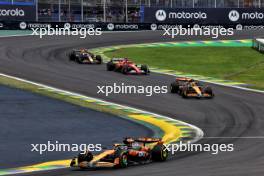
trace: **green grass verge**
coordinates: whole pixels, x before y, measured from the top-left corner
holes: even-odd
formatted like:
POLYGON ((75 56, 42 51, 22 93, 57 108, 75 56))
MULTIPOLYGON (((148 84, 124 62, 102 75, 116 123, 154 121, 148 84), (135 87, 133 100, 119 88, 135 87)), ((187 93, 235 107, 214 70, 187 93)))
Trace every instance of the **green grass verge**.
POLYGON ((179 71, 186 73, 212 77, 220 79, 230 80, 242 82, 252 85, 252 87, 260 89, 264 89, 264 55, 256 51, 249 47, 163 47, 157 48, 149 47, 141 48, 134 47, 130 48, 124 48, 116 50, 106 52, 105 55, 109 57, 127 57, 132 58, 132 60, 138 63, 142 63, 150 65, 152 67, 156 67, 164 69, 168 69, 172 70, 179 71))

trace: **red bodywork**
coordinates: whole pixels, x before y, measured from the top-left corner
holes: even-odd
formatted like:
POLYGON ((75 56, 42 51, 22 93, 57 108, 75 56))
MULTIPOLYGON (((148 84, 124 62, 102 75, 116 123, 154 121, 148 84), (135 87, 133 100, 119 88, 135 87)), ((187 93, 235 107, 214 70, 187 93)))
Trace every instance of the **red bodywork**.
POLYGON ((131 61, 126 58, 115 58, 113 59, 107 63, 107 70, 110 71, 116 71, 120 72, 124 74, 148 74, 149 72, 148 66, 147 65, 143 65, 139 66, 135 64, 135 63, 131 61))
POLYGON ((137 66, 136 64, 131 61, 127 60, 129 59, 125 59, 123 60, 119 60, 117 64, 116 62, 115 68, 116 66, 116 69, 121 69, 127 66, 129 68, 133 69, 137 74, 141 74, 142 72, 137 66))

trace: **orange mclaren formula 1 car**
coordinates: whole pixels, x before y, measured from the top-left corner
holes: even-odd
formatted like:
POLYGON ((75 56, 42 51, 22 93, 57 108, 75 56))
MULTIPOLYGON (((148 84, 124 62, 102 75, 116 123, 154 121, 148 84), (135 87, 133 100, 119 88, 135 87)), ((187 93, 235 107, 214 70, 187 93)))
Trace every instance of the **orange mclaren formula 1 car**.
POLYGON ((95 55, 87 50, 88 49, 83 49, 79 50, 73 50, 69 55, 69 59, 70 61, 74 61, 80 64, 102 64, 103 61, 101 56, 99 55, 95 55))
POLYGON ((87 151, 83 154, 80 154, 76 157, 72 159, 70 166, 80 168, 82 169, 106 167, 117 168, 124 168, 131 165, 135 165, 140 164, 149 163, 153 161, 165 161, 168 156, 168 152, 160 139, 152 138, 136 138, 138 139, 130 138, 125 138, 122 144, 114 144, 114 147, 112 149, 103 151, 103 152, 97 155, 93 155, 91 152, 87 151))
POLYGON ((146 75, 150 73, 149 68, 147 65, 140 65, 142 66, 137 65, 128 59, 126 58, 112 58, 107 64, 107 70, 110 71, 116 71, 120 72, 124 74, 144 74, 146 75))
POLYGON ((192 97, 201 98, 213 98, 214 96, 213 92, 211 87, 207 86, 202 86, 201 83, 192 79, 183 77, 178 77, 172 84, 171 82, 170 90, 171 88, 171 93, 177 93, 183 97, 184 98, 192 97))

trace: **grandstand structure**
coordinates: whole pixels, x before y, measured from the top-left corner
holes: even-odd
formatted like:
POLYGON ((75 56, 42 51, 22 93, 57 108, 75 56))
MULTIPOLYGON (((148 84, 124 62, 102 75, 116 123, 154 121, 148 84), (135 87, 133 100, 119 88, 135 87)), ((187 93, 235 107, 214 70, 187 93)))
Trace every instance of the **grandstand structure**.
POLYGON ((0 0, 0 4, 27 5, 32 5, 36 6, 37 10, 36 11, 37 21, 60 21, 83 22, 139 22, 140 16, 140 8, 145 7, 173 8, 264 8, 264 0, 0 0))

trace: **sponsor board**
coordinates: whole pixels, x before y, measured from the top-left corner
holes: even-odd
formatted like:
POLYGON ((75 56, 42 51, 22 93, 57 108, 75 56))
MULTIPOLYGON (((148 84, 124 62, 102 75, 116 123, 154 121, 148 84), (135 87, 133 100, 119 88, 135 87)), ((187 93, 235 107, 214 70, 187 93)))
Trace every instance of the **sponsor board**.
POLYGON ((78 29, 87 28, 85 29, 94 28, 101 28, 102 30, 111 31, 129 31, 146 30, 150 30, 151 28, 151 24, 147 24, 133 23, 130 24, 126 23, 83 23, 73 22, 75 23, 67 22, 44 22, 24 21, 25 20, 17 21, 12 21, 0 20, 4 27, 3 29, 15 29, 15 30, 19 29, 24 30, 24 29, 47 28, 63 28, 78 29))
POLYGON ((18 5, 20 6, 12 5, 1 5, 0 8, 0 20, 7 21, 35 21, 36 19, 35 11, 35 6, 26 6, 18 5))
POLYGON ((242 30, 243 29, 263 29, 264 27, 264 23, 254 24, 250 25, 250 24, 246 25, 241 23, 227 24, 212 24, 202 23, 204 24, 196 23, 191 24, 185 23, 160 23, 162 22, 154 23, 134 23, 130 24, 126 23, 80 23, 74 22, 76 23, 54 22, 43 22, 21 21, 6 21, 0 20, 1 24, 0 29, 7 30, 20 30, 42 28, 67 28, 76 29, 87 28, 85 29, 94 28, 101 28, 103 32, 104 31, 129 31, 152 30, 164 30, 164 28, 168 29, 169 28, 177 28, 181 27, 186 28, 203 28, 208 27, 213 28, 211 27, 232 28, 236 29, 238 28, 242 30))
POLYGON ((235 9, 229 8, 165 8, 163 9, 159 8, 145 7, 144 14, 143 13, 145 23, 166 23, 189 24, 232 24, 236 23, 243 24, 263 24, 264 20, 264 8, 233 8, 235 9))
POLYGON ((111 31, 115 30, 120 31, 124 31, 129 30, 127 31, 134 30, 140 30, 140 28, 139 24, 122 23, 120 23, 112 24, 114 23, 110 23, 108 24, 107 25, 107 30, 111 31))

